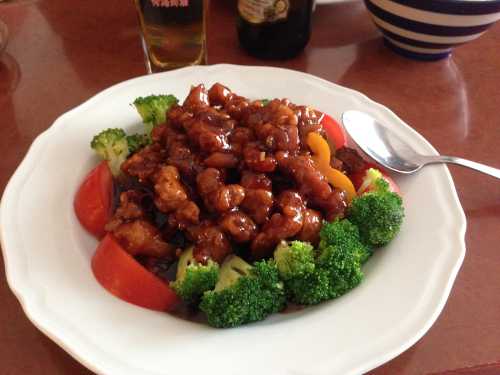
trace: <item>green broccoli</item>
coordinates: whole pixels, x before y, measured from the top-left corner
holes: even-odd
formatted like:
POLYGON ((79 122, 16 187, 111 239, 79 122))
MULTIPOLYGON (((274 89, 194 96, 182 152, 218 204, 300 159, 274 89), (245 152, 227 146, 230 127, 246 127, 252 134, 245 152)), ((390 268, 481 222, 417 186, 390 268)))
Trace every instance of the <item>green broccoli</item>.
POLYGON ((369 246, 374 247, 384 246, 390 242, 398 233, 401 227, 404 216, 404 209, 401 197, 396 193, 389 191, 389 184, 382 178, 378 178, 374 183, 374 189, 354 198, 348 211, 348 217, 350 221, 358 227, 361 239, 365 243, 369 246))
POLYGON ((319 303, 329 298, 330 283, 326 273, 317 269, 315 263, 315 254, 313 246, 307 242, 297 241, 286 242, 282 241, 275 250, 274 257, 281 279, 284 280, 285 288, 289 300, 296 303, 309 305, 319 303))
POLYGON ((283 284, 279 279, 277 267, 273 260, 255 262, 253 266, 235 255, 227 257, 220 269, 219 278, 214 290, 205 292, 203 296, 199 307, 206 315, 209 324, 215 327, 224 328, 234 327, 251 322, 262 320, 267 316, 284 308, 286 302, 283 284))
POLYGON ((181 254, 177 268, 176 280, 170 284, 180 298, 181 297, 187 304, 197 304, 205 291, 213 289, 217 282, 219 270, 219 265, 210 259, 206 264, 202 264, 196 261, 193 256, 193 247, 190 247, 181 254))
POLYGON ((380 170, 379 170, 375 168, 368 168, 364 173, 364 175, 361 184, 358 189, 357 192, 358 195, 362 195, 363 193, 368 191, 377 190, 378 188, 378 181, 382 179, 383 181, 383 176, 380 170))
POLYGON ((329 223, 325 222, 320 233, 320 243, 316 252, 310 244, 298 241, 293 241, 289 243, 281 243, 275 250, 274 257, 281 277, 284 281, 287 295, 290 301, 301 304, 312 305, 330 299, 338 297, 342 295, 359 284, 363 277, 360 265, 370 256, 371 252, 360 240, 359 232, 353 224, 344 219, 329 223))
POLYGON ((357 256, 361 264, 365 263, 372 254, 372 250, 362 242, 358 228, 347 219, 337 220, 331 222, 326 222, 324 223, 320 232, 320 241, 319 248, 321 252, 330 246, 340 247, 357 256))
POLYGON ((178 103, 178 99, 172 95, 148 95, 150 96, 136 98, 133 103, 141 117, 145 126, 145 132, 149 137, 154 127, 165 122, 166 120, 166 114, 171 107, 172 106, 178 103))
POLYGON ((126 136, 129 150, 130 153, 134 153, 146 146, 149 142, 149 138, 146 134, 142 134, 136 133, 135 134, 126 136))
POLYGON ((309 274, 313 272, 315 268, 314 259, 314 249, 312 245, 307 242, 297 241, 293 241, 289 243, 282 241, 275 250, 274 254, 274 258, 279 271, 280 277, 284 280, 289 280, 293 278, 301 277, 309 274))
POLYGON ((318 267, 315 267, 314 271, 299 277, 292 278, 285 281, 285 289, 289 300, 295 303, 305 305, 312 305, 317 304, 332 298, 332 285, 329 273, 325 270, 318 267))
POLYGON ((362 280, 364 275, 362 273, 359 253, 353 252, 354 248, 340 244, 338 245, 332 245, 322 249, 322 251, 318 259, 318 268, 324 272, 327 273, 330 284, 329 293, 329 298, 335 298, 344 294, 358 285, 362 280))
POLYGON ((101 158, 107 161, 113 175, 116 176, 120 174, 120 166, 126 159, 129 154, 129 148, 125 132, 123 129, 115 128, 111 128, 102 131, 93 137, 90 145, 101 158))
POLYGON ((320 235, 319 253, 317 261, 318 267, 328 273, 330 282, 330 298, 335 298, 344 294, 359 284, 362 280, 364 276, 361 269, 361 265, 371 256, 372 252, 370 248, 362 243, 358 228, 347 219, 337 220, 332 222, 324 223, 321 230, 320 235))

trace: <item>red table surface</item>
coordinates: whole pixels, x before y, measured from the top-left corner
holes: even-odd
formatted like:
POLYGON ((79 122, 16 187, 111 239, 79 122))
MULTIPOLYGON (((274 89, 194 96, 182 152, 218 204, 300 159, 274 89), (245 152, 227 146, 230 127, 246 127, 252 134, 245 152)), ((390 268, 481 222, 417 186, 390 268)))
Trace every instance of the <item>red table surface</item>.
MULTIPOLYGON (((280 66, 307 72, 362 92, 390 108, 425 137, 443 154, 454 154, 500 167, 500 48, 500 24, 493 27, 481 38, 456 50, 450 59, 429 63, 417 62, 400 57, 384 47, 380 35, 369 19, 363 3, 358 1, 318 6, 314 15, 312 40, 302 54, 288 61, 261 61, 248 56, 239 46, 236 38, 234 0, 216 0, 211 3, 208 36, 208 60, 210 64, 221 63, 280 66)), ((145 73, 133 1, 106 0, 67 1, 61 0, 0 2, 0 17, 10 28, 10 40, 5 53, 0 59, 0 186, 2 190, 35 137, 49 126, 59 115, 113 84, 145 73)), ((498 180, 452 165, 451 170, 467 219, 466 257, 443 312, 427 334, 412 347, 388 363, 372 371, 370 375, 462 374, 487 375, 500 374, 500 187, 498 180)), ((10 375, 51 374, 91 374, 33 326, 26 317, 2 275, 0 279, 0 373, 10 375)))

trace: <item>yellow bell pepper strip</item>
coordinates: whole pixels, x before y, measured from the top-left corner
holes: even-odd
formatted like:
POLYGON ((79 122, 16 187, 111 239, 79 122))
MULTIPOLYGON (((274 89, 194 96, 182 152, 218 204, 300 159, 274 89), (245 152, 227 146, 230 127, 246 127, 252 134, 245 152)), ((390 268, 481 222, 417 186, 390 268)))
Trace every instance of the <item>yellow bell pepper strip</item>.
POLYGON ((351 202, 356 195, 356 191, 352 182, 347 176, 340 171, 331 167, 330 163, 331 155, 331 151, 327 141, 318 133, 312 132, 308 134, 307 143, 313 154, 312 158, 317 168, 327 179, 331 185, 346 192, 348 202, 351 202))
POLYGON ((344 174, 340 171, 329 166, 323 170, 319 168, 320 170, 325 176, 331 185, 342 190, 346 192, 348 202, 351 202, 354 197, 356 197, 356 192, 352 183, 350 179, 344 174))
POLYGON ((313 153, 313 159, 317 164, 322 165, 330 165, 331 155, 331 151, 329 146, 326 140, 319 134, 314 132, 309 132, 307 139, 307 143, 309 147, 313 153))

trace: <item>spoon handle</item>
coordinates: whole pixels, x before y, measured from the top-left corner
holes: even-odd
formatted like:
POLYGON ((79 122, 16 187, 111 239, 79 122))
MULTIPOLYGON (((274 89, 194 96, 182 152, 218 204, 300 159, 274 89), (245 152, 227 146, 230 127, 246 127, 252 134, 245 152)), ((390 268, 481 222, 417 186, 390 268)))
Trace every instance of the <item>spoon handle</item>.
POLYGON ((450 163, 459 165, 476 170, 478 171, 500 179, 500 169, 495 168, 479 163, 457 157, 447 156, 426 156, 424 160, 424 164, 445 163, 450 163))

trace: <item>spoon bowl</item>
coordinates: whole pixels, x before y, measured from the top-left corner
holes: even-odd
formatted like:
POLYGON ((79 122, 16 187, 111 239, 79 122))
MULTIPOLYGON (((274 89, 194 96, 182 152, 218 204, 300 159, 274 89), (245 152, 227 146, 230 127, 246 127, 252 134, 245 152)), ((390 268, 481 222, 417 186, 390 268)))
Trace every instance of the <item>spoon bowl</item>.
POLYGON ((363 112, 351 110, 343 113, 342 118, 342 122, 346 131, 352 140, 369 156, 382 166, 392 171, 405 174, 409 174, 419 171, 424 165, 439 163, 451 163, 461 165, 487 174, 500 179, 500 170, 495 168, 471 161, 456 157, 436 155, 428 156, 420 154, 411 147, 408 143, 387 127, 379 123, 369 115, 363 112))

